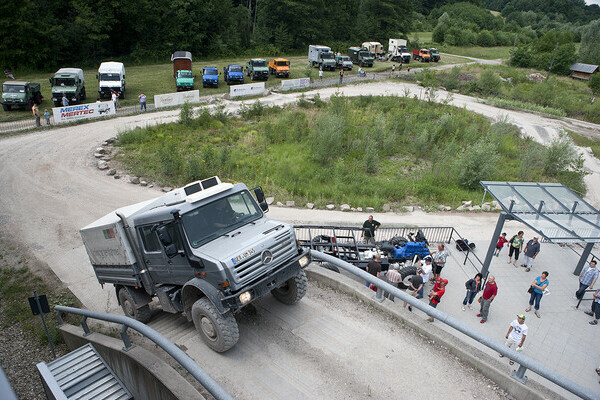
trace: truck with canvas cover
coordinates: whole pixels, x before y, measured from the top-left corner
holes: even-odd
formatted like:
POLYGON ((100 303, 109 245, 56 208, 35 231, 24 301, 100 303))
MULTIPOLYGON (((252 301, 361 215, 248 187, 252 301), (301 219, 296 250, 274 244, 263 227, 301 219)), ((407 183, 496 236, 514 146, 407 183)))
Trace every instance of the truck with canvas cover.
POLYGON ((257 80, 268 80, 269 75, 269 71, 268 66, 266 60, 262 59, 252 59, 246 63, 246 70, 247 74, 251 79, 252 81, 257 80))
POLYGON ((2 83, 2 92, 1 103, 4 111, 9 111, 16 107, 22 107, 30 111, 32 103, 39 105, 42 101, 43 96, 41 94, 39 83, 32 83, 24 81, 13 80, 2 83))
POLYGON ((235 316, 243 307, 270 293, 283 304, 295 304, 306 294, 307 280, 304 269, 310 262, 310 250, 298 246, 292 225, 266 218, 265 212, 269 210, 262 189, 258 187, 250 190, 243 184, 222 183, 218 177, 211 177, 174 190, 154 199, 120 208, 81 229, 80 233, 92 266, 100 284, 113 284, 118 301, 126 315, 145 323, 151 318, 149 303, 156 297, 164 312, 184 314, 195 326, 204 342, 215 351, 223 352, 235 345, 240 336, 235 316))
POLYGON ((243 67, 240 65, 229 65, 223 68, 224 75, 224 79, 227 85, 236 84, 243 84, 244 80, 243 67))
POLYGON ((385 53, 383 47, 380 42, 363 42, 362 44, 362 48, 367 50, 371 55, 374 59, 377 56, 383 56, 385 53))
POLYGON ((347 54, 350 58, 354 64, 358 64, 361 67, 373 67, 374 63, 374 59, 371 55, 371 53, 364 49, 357 47, 349 47, 347 54))
POLYGON ((407 47, 407 39, 389 39, 388 54, 388 59, 393 62, 410 63, 411 58, 411 54, 407 47))
POLYGON ((124 99, 125 97, 125 68, 123 63, 117 62, 103 62, 99 67, 96 77, 98 81, 98 91, 100 99, 101 98, 105 97, 110 99, 113 90, 119 94, 119 98, 124 99))
POLYGON ((70 105, 81 102, 81 101, 86 99, 86 93, 84 75, 83 70, 78 68, 60 68, 49 80, 51 85, 52 99, 56 107, 62 106, 62 101, 63 95, 66 95, 70 105))
POLYGON ((308 58, 311 67, 318 67, 324 70, 336 70, 336 63, 333 52, 331 52, 331 48, 326 46, 316 45, 309 45, 308 58))
POLYGON ((286 59, 280 58, 275 58, 273 61, 269 62, 269 71, 271 75, 275 75, 276 77, 280 77, 289 78, 290 72, 290 61, 286 59))
POLYGON ((194 86, 194 79, 195 77, 192 72, 192 56, 191 52, 185 51, 175 51, 171 57, 171 61, 173 64, 173 76, 176 81, 176 91, 189 90, 193 90, 194 86))

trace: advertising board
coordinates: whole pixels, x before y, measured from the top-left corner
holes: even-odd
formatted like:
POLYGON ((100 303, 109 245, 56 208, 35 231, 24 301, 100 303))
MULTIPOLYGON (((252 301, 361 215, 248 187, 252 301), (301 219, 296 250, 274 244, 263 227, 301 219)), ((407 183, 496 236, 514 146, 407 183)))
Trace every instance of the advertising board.
POLYGON ((105 102, 100 102, 85 104, 81 104, 64 107, 56 107, 52 109, 55 123, 62 123, 80 120, 100 117, 114 115, 116 114, 114 103, 110 100, 105 102))
POLYGON ((155 108, 161 108, 182 105, 187 102, 188 103, 199 103, 200 101, 199 90, 194 90, 190 91, 172 93, 156 95, 154 97, 154 102, 155 108))
POLYGON ((259 83, 255 83, 231 86, 230 89, 230 98, 245 96, 262 95, 265 90, 265 85, 264 81, 259 83))
POLYGON ((310 78, 300 78, 298 79, 282 80, 281 85, 281 89, 283 90, 287 90, 301 88, 309 87, 310 85, 310 78))

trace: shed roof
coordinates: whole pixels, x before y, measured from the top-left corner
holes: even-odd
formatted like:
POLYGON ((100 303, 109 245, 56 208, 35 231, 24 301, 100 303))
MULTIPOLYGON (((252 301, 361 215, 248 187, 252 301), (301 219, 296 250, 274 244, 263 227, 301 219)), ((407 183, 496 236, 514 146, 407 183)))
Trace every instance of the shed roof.
POLYGON ((600 66, 596 65, 581 63, 574 63, 570 68, 571 71, 578 72, 587 73, 591 74, 596 72, 600 66))

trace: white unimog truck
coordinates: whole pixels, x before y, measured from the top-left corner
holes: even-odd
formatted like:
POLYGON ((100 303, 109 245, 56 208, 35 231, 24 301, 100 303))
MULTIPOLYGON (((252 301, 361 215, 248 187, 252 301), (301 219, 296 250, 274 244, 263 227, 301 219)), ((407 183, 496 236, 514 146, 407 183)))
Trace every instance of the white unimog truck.
POLYGON ((261 187, 250 190, 243 184, 222 183, 218 177, 212 177, 174 190, 158 198, 118 209, 81 229, 81 235, 93 268, 100 284, 114 284, 118 301, 126 315, 144 323, 150 320, 149 303, 156 297, 164 311, 174 313, 183 312, 194 324, 205 343, 216 352, 223 352, 235 345, 239 337, 239 330, 234 315, 251 302, 269 293, 285 304, 294 304, 306 294, 307 279, 303 269, 311 262, 309 251, 298 246, 292 225, 268 219, 264 213, 269 210, 261 187))

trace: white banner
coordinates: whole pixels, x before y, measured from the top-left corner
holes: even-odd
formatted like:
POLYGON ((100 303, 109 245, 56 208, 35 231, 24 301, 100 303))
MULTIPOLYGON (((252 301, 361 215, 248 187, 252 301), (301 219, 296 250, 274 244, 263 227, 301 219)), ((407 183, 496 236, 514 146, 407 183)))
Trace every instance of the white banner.
POLYGON ((62 123, 85 119, 94 118, 105 116, 115 115, 116 113, 115 107, 113 101, 108 101, 104 102, 100 102, 62 107, 56 107, 52 109, 55 123, 62 123))
POLYGON ((257 83, 238 85, 234 85, 230 86, 230 98, 243 96, 262 95, 265 90, 265 82, 257 83))
POLYGON ((200 101, 199 90, 195 90, 191 91, 188 91, 172 93, 157 95, 154 96, 154 102, 155 108, 161 108, 182 105, 187 102, 188 103, 199 103, 200 101))
POLYGON ((297 79, 283 80, 281 82, 281 89, 287 90, 290 89, 302 88, 309 87, 310 85, 310 78, 301 78, 297 79))

